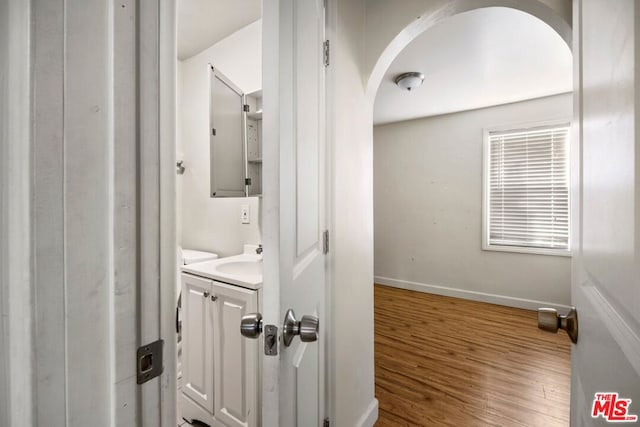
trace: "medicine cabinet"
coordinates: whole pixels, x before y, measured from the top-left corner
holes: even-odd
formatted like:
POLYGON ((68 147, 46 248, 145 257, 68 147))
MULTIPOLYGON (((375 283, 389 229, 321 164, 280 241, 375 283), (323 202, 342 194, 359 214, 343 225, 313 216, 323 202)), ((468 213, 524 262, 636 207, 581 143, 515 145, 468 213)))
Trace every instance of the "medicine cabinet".
POLYGON ((260 91, 247 95, 217 68, 210 65, 210 197, 235 197, 258 196, 262 194, 262 95, 260 91))

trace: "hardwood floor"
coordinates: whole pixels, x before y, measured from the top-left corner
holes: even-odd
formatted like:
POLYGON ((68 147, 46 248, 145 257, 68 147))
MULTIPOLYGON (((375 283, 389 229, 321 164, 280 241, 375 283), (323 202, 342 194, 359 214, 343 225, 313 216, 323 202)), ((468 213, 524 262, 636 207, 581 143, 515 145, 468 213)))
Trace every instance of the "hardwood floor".
POLYGON ((537 330, 536 312, 375 285, 375 348, 376 394, 380 405, 378 426, 538 426, 569 426, 570 370, 570 341, 565 333, 552 334, 537 330))

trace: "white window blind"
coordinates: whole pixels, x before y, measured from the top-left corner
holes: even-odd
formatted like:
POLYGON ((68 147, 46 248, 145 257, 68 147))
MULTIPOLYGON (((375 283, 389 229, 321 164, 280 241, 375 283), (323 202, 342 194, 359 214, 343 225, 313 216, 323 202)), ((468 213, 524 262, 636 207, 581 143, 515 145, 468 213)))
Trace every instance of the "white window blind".
POLYGON ((488 196, 485 207, 488 211, 486 235, 488 246, 498 246, 569 250, 569 124, 504 131, 488 132, 488 170, 489 176, 484 178, 488 196))

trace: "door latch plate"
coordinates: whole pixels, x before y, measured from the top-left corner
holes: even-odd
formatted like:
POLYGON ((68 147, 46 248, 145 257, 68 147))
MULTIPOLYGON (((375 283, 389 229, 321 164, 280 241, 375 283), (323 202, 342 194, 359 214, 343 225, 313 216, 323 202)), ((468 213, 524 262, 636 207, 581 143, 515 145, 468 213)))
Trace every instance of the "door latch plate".
POLYGON ((142 384, 162 374, 163 370, 163 346, 164 342, 162 339, 152 343, 139 347, 137 351, 136 363, 137 367, 137 384, 142 384))
POLYGON ((274 325, 266 325, 264 328, 264 351, 265 355, 270 356, 276 356, 278 353, 278 327, 274 325))

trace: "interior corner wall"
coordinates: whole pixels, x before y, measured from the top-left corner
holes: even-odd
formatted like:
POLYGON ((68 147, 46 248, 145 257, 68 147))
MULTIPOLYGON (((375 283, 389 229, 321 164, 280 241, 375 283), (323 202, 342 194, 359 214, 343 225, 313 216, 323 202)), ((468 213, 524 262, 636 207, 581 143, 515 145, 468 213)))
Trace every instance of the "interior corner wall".
POLYGON ((241 29, 194 56, 179 62, 178 71, 178 145, 177 152, 178 160, 183 160, 186 169, 183 175, 177 175, 177 199, 180 204, 177 214, 181 223, 179 227, 178 242, 184 248, 210 251, 222 256, 234 255, 242 252, 244 244, 261 244, 260 215, 260 201, 259 197, 241 198, 213 198, 209 196, 210 188, 209 91, 210 64, 218 68, 247 94, 262 89, 262 21, 259 20, 241 29), (241 224, 240 212, 241 204, 249 204, 251 224, 241 224))
POLYGON ((365 0, 351 1, 334 1, 329 4, 330 21, 328 37, 331 41, 331 63, 328 69, 330 155, 333 172, 331 214, 332 231, 330 252, 332 263, 332 293, 330 303, 332 311, 332 341, 330 358, 332 377, 332 424, 339 426, 371 426, 377 417, 377 402, 374 396, 373 309, 373 217, 373 149, 371 140, 372 118, 372 107, 366 97, 362 70, 365 44, 365 0))
MULTIPOLYGON (((3 237, 0 243, 0 425, 10 425, 10 406, 9 355, 8 318, 9 314, 8 303, 9 282, 8 278, 9 258, 8 260, 9 245, 7 239, 3 237)), ((9 141, 7 127, 9 120, 9 112, 8 79, 4 78, 8 73, 8 62, 3 60, 0 64, 0 76, 4 76, 0 80, 0 199, 2 203, 0 207, 0 235, 5 236, 8 232, 8 206, 5 202, 8 198, 8 189, 6 185, 8 178, 8 173, 6 161, 9 149, 9 141)), ((8 12, 9 6, 8 2, 0 2, 0 57, 8 58, 9 50, 9 25, 8 12)))
MULTIPOLYGON (((175 153, 177 162, 184 161, 184 156, 182 148, 182 127, 181 112, 182 90, 183 81, 182 76, 183 61, 176 60, 176 124, 175 153)), ((176 193, 176 242, 179 247, 182 247, 182 211, 183 207, 182 196, 182 190, 183 179, 181 179, 181 175, 176 175, 176 185, 175 189, 176 193)))
POLYGON ((498 295, 509 305, 521 306, 528 301, 540 301, 558 305, 570 305, 571 257, 488 251, 482 249, 482 197, 483 129, 489 127, 572 117, 572 94, 568 93, 522 102, 378 126, 374 127, 374 207, 375 229, 375 278, 380 283, 420 289, 420 285, 443 287, 455 290, 452 295, 476 297, 480 294, 498 295))

